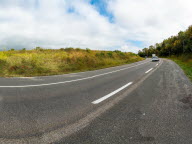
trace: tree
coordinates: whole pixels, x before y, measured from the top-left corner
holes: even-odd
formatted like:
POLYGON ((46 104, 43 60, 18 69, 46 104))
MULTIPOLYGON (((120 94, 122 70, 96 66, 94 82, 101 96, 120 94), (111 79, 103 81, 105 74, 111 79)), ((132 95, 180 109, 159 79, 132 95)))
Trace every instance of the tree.
POLYGON ((163 40, 163 42, 159 43, 157 43, 153 46, 149 46, 149 48, 145 48, 141 51, 139 51, 139 55, 141 56, 146 55, 148 56, 154 53, 160 56, 164 56, 179 55, 186 53, 192 53, 192 26, 191 26, 185 31, 181 31, 177 34, 179 35, 169 37, 168 39, 163 40))

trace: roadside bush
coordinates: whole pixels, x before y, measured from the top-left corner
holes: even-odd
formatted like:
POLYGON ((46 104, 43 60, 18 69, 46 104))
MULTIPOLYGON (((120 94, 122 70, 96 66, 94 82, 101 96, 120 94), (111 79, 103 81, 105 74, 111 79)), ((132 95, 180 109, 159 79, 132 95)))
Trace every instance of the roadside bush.
POLYGON ((77 48, 76 47, 76 51, 83 51, 83 49, 77 48))
POLYGON ((36 47, 35 50, 38 51, 43 51, 43 48, 39 47, 36 47))
POLYGON ((104 58, 105 57, 105 53, 103 52, 99 52, 101 53, 97 53, 96 56, 100 58, 104 58))
POLYGON ((90 53, 92 51, 88 48, 86 48, 86 52, 90 53))
POLYGON ((111 59, 113 56, 113 52, 107 52, 107 54, 111 59))
POLYGON ((62 51, 66 50, 64 48, 60 48, 61 52, 62 51))
POLYGON ((67 52, 70 52, 76 50, 74 48, 68 47, 70 48, 65 48, 66 53, 67 52))

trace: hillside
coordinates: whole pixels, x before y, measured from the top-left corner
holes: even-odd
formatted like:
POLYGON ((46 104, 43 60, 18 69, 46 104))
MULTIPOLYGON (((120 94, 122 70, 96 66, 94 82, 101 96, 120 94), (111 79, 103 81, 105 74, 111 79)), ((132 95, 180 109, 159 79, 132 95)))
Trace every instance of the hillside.
POLYGON ((25 76, 35 76, 52 75, 63 74, 67 73, 85 71, 90 70, 94 70, 104 68, 121 65, 136 62, 144 59, 137 55, 132 53, 117 51, 98 51, 87 49, 85 50, 77 48, 78 49, 70 48, 65 48, 67 49, 62 48, 58 50, 47 49, 43 49, 39 47, 35 48, 37 49, 31 50, 24 50, 26 49, 20 50, 0 51, 0 77, 25 76))

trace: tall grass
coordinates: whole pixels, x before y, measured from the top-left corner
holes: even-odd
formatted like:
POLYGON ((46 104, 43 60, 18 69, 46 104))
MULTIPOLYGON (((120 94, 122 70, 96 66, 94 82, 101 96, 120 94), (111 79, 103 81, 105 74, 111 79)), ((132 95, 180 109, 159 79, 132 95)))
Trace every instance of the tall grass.
POLYGON ((94 51, 89 49, 83 50, 78 48, 78 49, 69 48, 57 50, 37 48, 34 50, 24 50, 26 49, 15 51, 14 50, 8 51, 0 51, 0 77, 25 76, 33 76, 52 75, 68 73, 73 72, 77 72, 81 71, 92 70, 109 67, 114 66, 136 62, 142 60, 142 58, 132 53, 126 53, 118 51, 94 51))
POLYGON ((184 54, 186 55, 177 56, 173 56, 169 58, 171 59, 177 63, 184 71, 185 73, 190 79, 192 82, 192 54, 184 54))

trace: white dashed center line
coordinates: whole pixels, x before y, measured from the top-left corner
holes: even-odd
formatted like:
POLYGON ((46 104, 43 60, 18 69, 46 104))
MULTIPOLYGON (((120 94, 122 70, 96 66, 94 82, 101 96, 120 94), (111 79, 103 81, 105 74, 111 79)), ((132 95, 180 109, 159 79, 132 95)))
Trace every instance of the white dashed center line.
POLYGON ((149 69, 149 70, 145 72, 146 74, 153 70, 153 68, 149 69))
POLYGON ((98 104, 103 101, 109 98, 110 97, 111 97, 122 90, 131 85, 133 82, 129 82, 129 83, 116 90, 105 96, 104 96, 101 98, 92 102, 92 104, 98 104))

